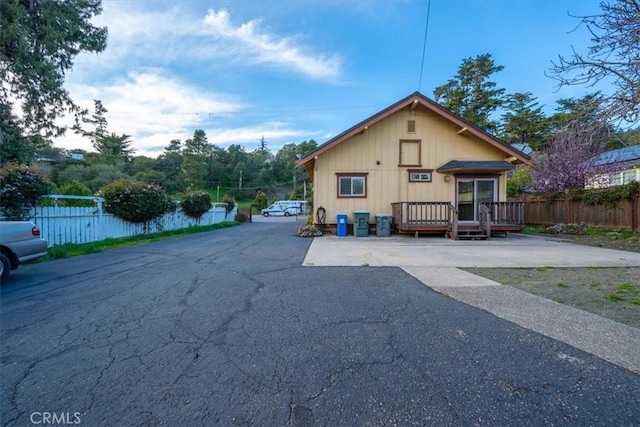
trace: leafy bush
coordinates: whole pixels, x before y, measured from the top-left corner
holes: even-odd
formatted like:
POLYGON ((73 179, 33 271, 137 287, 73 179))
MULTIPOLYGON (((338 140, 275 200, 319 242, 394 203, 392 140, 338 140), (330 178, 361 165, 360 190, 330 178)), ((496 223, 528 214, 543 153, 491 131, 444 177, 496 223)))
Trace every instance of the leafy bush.
POLYGON ((235 201, 232 196, 226 195, 223 198, 223 203, 225 203, 225 217, 234 209, 236 205, 235 201))
POLYGON ((127 221, 134 223, 144 223, 163 215, 166 211, 171 211, 175 209, 175 204, 169 200, 163 189, 158 186, 124 180, 117 180, 103 187, 100 191, 100 195, 105 199, 104 206, 105 210, 127 221))
POLYGON ((636 194, 640 194, 640 183, 636 181, 633 181, 627 184, 611 187, 604 190, 592 190, 583 193, 583 200, 586 205, 602 205, 609 208, 615 208, 621 200, 633 200, 636 194))
POLYGON ((23 220, 28 219, 30 210, 39 204, 40 197, 49 193, 51 188, 51 184, 38 174, 32 171, 25 165, 19 165, 16 163, 9 163, 0 170, 0 206, 2 209, 5 217, 9 220, 23 220))
MULTIPOLYGON (((92 192, 89 188, 78 181, 74 180, 64 185, 63 185, 59 192, 60 194, 64 195, 87 196, 92 196, 92 192)), ((61 199, 58 203, 59 206, 93 206, 94 201, 87 200, 61 199)))
POLYGON ((258 191, 254 199, 253 206, 259 211, 260 211, 268 206, 268 203, 266 194, 262 191, 258 191))
POLYGON ((507 180, 507 196, 517 196, 523 194, 530 185, 531 183, 531 179, 530 168, 526 167, 522 167, 512 174, 507 180))
POLYGON ((632 181, 632 182, 622 185, 599 189, 579 189, 563 192, 555 192, 544 194, 545 205, 552 205, 555 201, 564 199, 577 202, 581 202, 589 206, 600 205, 610 209, 616 208, 619 203, 624 200, 633 200, 636 195, 640 194, 640 182, 632 181))
POLYGON ((193 218, 199 218, 211 208, 211 197, 207 192, 196 190, 186 193, 186 194, 181 202, 181 208, 186 215, 193 218))

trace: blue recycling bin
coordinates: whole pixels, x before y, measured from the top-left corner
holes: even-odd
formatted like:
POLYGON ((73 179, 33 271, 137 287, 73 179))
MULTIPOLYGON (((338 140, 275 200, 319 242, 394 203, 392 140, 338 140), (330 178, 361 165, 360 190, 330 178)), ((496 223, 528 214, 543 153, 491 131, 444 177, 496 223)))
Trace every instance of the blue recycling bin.
POLYGON ((347 214, 338 214, 338 222, 336 228, 336 236, 341 237, 346 237, 347 235, 347 214))
POLYGON ((346 237, 347 235, 347 215, 345 214, 338 214, 337 217, 337 221, 336 236, 341 237, 346 237))

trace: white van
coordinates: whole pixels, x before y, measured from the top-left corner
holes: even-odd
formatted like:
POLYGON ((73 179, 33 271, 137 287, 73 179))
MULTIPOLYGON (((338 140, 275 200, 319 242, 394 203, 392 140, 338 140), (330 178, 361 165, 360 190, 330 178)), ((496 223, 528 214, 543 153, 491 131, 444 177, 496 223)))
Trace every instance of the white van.
POLYGON ((273 203, 267 208, 262 210, 261 213, 263 216, 267 217, 271 215, 276 216, 282 216, 280 215, 289 216, 303 214, 307 212, 306 208, 307 202, 303 200, 281 200, 273 203))

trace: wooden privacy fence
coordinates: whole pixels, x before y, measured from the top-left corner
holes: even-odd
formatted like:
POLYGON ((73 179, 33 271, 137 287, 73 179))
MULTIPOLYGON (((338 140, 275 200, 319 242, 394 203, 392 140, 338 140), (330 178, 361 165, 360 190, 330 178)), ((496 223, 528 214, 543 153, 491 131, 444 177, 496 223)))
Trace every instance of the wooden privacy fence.
POLYGON ((37 207, 31 212, 30 220, 36 223, 41 230, 42 237, 47 240, 49 247, 67 243, 84 243, 98 241, 108 238, 118 238, 186 228, 197 225, 207 225, 234 220, 237 211, 237 207, 227 214, 222 204, 214 204, 210 210, 197 219, 189 217, 179 209, 175 212, 166 214, 146 223, 130 223, 114 215, 104 212, 102 206, 103 199, 96 197, 66 196, 54 196, 48 196, 55 200, 62 199, 87 199, 93 201, 95 205, 91 207, 81 207, 49 206, 37 207))
POLYGON ((559 200, 549 203, 544 200, 535 198, 526 198, 526 224, 533 224, 550 225, 564 223, 585 224, 596 228, 633 231, 640 231, 640 196, 636 195, 633 200, 621 200, 614 209, 603 205, 586 205, 581 201, 559 200))

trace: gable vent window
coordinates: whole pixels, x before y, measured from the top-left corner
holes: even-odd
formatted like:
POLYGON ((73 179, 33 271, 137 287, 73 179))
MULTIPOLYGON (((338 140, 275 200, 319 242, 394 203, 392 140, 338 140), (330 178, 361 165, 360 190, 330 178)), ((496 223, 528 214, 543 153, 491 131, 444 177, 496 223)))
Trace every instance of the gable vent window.
POLYGON ((415 120, 408 120, 407 125, 407 132, 410 133, 415 133, 415 120))

